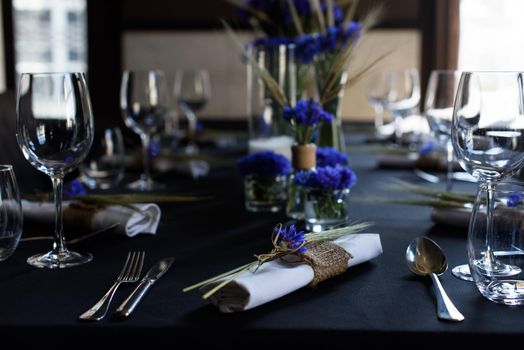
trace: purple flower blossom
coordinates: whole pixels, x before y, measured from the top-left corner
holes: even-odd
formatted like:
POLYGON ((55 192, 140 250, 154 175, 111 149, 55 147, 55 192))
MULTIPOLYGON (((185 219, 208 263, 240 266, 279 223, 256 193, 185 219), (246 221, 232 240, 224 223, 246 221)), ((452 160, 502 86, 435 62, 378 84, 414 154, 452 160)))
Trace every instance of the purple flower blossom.
POLYGON ((328 27, 326 34, 307 34, 300 36, 295 39, 296 47, 296 58, 301 62, 307 64, 313 62, 314 57, 319 54, 334 53, 344 46, 350 41, 355 41, 360 37, 362 28, 360 23, 351 21, 346 27, 342 27, 341 25, 328 27))
POLYGON ((152 158, 154 158, 160 155, 161 149, 160 144, 153 140, 150 140, 148 148, 148 155, 152 158))
POLYGON ((437 146, 434 142, 430 141, 425 143, 420 147, 419 152, 419 154, 422 156, 428 155, 428 154, 437 150, 437 146))
POLYGON ((73 179, 70 183, 65 189, 65 195, 70 198, 76 196, 86 195, 87 193, 82 183, 82 182, 77 179, 73 179))
POLYGON ((299 253, 303 253, 307 250, 307 246, 303 245, 306 241, 304 231, 297 231, 294 223, 287 228, 279 225, 275 228, 274 235, 278 235, 277 245, 283 248, 286 248, 292 250, 296 249, 300 247, 297 251, 299 253))
POLYGON ((325 111, 316 101, 311 99, 307 100, 299 100, 294 108, 290 107, 285 107, 284 109, 283 116, 287 121, 302 125, 311 126, 315 126, 323 122, 330 122, 334 119, 333 115, 325 111))
POLYGON ((349 162, 346 154, 340 152, 333 148, 329 147, 318 147, 316 153, 316 157, 317 167, 334 166, 338 164, 343 165, 348 165, 349 162))
POLYGON ((291 172, 291 165, 288 159, 283 156, 272 151, 263 151, 249 154, 240 159, 237 163, 241 173, 244 176, 251 174, 266 175, 270 176, 287 175, 291 172))
POLYGON ((346 189, 354 186, 357 180, 356 174, 347 166, 336 165, 335 167, 329 166, 317 168, 311 171, 302 171, 297 173, 295 177, 295 182, 302 186, 318 189, 328 189, 333 190, 342 189, 346 189))
POLYGON ((520 204, 522 203, 523 197, 520 193, 515 192, 511 194, 510 194, 507 199, 507 206, 510 207, 516 207, 520 204))

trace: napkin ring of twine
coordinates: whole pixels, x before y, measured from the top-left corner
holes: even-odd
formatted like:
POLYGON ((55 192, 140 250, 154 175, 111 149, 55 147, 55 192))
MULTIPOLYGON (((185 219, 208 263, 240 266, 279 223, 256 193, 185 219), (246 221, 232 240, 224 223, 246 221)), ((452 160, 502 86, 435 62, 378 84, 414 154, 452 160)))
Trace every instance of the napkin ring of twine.
POLYGON ((317 241, 306 244, 308 250, 298 255, 309 265, 313 268, 314 274, 314 278, 309 284, 310 287, 315 287, 318 283, 343 273, 348 269, 348 262, 353 256, 343 248, 329 241, 317 241))
POLYGON ((314 287, 319 283, 330 278, 341 274, 347 270, 348 266, 348 260, 354 257, 342 247, 329 241, 322 240, 311 242, 303 242, 299 245, 293 248, 285 247, 279 245, 280 230, 277 230, 277 234, 274 234, 272 241, 274 247, 270 253, 257 255, 259 266, 265 262, 279 258, 283 258, 285 261, 292 262, 302 261, 311 266, 314 272, 314 278, 307 286, 314 287), (307 248, 305 252, 299 252, 304 245, 307 248), (289 259, 293 257, 298 258, 297 260, 289 259))

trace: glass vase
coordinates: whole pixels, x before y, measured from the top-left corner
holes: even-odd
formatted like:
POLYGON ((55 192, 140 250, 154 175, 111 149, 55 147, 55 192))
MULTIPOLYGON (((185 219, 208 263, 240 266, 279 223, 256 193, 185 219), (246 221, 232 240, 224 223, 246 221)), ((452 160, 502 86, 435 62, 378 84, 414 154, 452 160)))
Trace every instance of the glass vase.
POLYGON ((286 214, 289 218, 297 220, 303 220, 305 216, 304 213, 304 205, 305 197, 303 187, 295 183, 295 174, 300 171, 310 171, 316 167, 316 144, 307 144, 305 145, 294 145, 291 147, 292 159, 292 165, 294 170, 289 179, 288 194, 286 209, 286 214))
MULTIPOLYGON (((289 159, 291 158, 290 148, 294 141, 290 125, 283 117, 283 108, 270 89, 259 75, 254 66, 248 62, 247 67, 247 106, 249 141, 249 151, 254 152, 271 150, 284 155, 289 159)), ((282 44, 269 47, 253 45, 248 48, 248 55, 275 80, 284 93, 289 105, 295 106, 297 90, 296 85, 296 67, 294 55, 295 44, 282 44)))
MULTIPOLYGON (((319 127, 317 144, 321 147, 332 147, 343 153, 346 153, 345 139, 342 125, 341 102, 344 95, 344 89, 347 79, 347 75, 345 72, 338 78, 338 84, 342 86, 337 96, 324 104, 323 107, 327 112, 331 113, 334 117, 333 121, 329 123, 324 122, 319 127)), ((323 85, 323 80, 317 77, 318 83, 323 85)), ((320 90, 322 85, 318 85, 320 90)))
POLYGON ((247 176, 244 178, 245 200, 245 206, 248 211, 255 212, 277 212, 282 210, 285 205, 287 197, 287 191, 288 177, 284 175, 273 176, 267 175, 252 174, 247 176))
POLYGON ((304 188, 305 200, 304 206, 305 210, 305 217, 306 229, 313 232, 319 232, 345 224, 349 218, 349 197, 350 189, 344 189, 334 190, 328 189, 304 188))

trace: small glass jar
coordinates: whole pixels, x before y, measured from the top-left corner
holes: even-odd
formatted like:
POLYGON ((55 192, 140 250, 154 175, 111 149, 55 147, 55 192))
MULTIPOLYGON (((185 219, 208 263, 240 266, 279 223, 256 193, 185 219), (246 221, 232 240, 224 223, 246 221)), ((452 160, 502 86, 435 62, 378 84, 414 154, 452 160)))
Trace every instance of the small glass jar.
POLYGON ((244 177, 245 201, 246 210, 254 212, 278 212, 284 208, 287 198, 287 193, 288 177, 285 175, 279 175, 275 176, 255 174, 251 174, 244 177))
POLYGON ((314 232, 320 232, 324 230, 333 228, 337 226, 341 226, 347 222, 349 218, 349 189, 339 189, 335 190, 327 189, 309 188, 304 188, 305 196, 305 214, 306 230, 314 232))

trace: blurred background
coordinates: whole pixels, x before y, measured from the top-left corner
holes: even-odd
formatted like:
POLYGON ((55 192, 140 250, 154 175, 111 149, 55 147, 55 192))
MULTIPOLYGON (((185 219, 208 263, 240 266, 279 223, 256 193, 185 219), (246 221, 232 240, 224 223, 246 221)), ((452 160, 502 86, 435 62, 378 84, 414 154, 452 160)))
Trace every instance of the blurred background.
MULTIPOLYGON (((0 91, 15 91, 19 72, 60 71, 86 71, 94 110, 97 128, 122 124, 119 102, 120 83, 123 69, 161 69, 173 75, 177 69, 204 68, 208 70, 212 87, 212 97, 199 114, 201 121, 243 121, 246 117, 246 67, 241 61, 239 53, 225 32, 219 19, 224 19, 233 25, 242 40, 248 42, 253 36, 249 28, 239 24, 237 9, 227 1, 213 0, 171 1, 155 0, 2 0, 2 34, 0 42, 4 49, 0 51, 0 91)), ((422 82, 422 94, 431 69, 496 69, 503 66, 505 70, 522 68, 524 60, 524 48, 514 42, 524 31, 520 16, 524 9, 524 2, 517 0, 372 0, 373 5, 383 3, 384 11, 379 23, 364 37, 349 69, 353 69, 385 52, 391 52, 373 69, 414 67, 419 70, 422 82)), ((347 121, 371 121, 374 114, 366 99, 365 78, 347 88, 342 105, 342 118, 347 121)), ((357 15, 360 10, 370 6, 370 1, 361 1, 357 15)))

